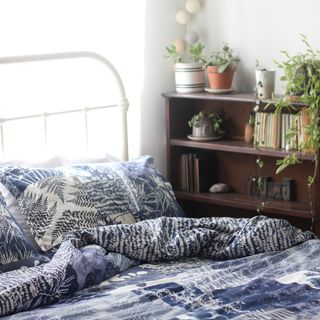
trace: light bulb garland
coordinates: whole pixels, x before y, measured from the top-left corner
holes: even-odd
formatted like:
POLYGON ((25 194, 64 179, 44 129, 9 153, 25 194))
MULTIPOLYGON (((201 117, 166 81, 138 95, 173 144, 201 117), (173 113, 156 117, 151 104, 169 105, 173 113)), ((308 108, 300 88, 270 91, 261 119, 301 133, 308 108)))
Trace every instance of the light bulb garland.
POLYGON ((185 7, 187 12, 191 13, 192 14, 197 13, 200 9, 201 6, 199 1, 197 0, 188 0, 185 7))
POLYGON ((204 91, 205 84, 205 80, 203 64, 205 62, 203 53, 204 45, 199 42, 199 34, 195 31, 188 29, 188 24, 191 20, 194 14, 200 10, 200 0, 186 0, 185 7, 177 12, 175 17, 178 24, 179 24, 185 28, 185 35, 181 38, 176 39, 170 46, 166 47, 167 55, 164 57, 166 58, 174 63, 176 91, 180 93, 187 93, 200 92, 204 91))
POLYGON ((190 15, 187 11, 183 10, 181 10, 177 12, 176 16, 176 20, 179 24, 183 25, 187 25, 190 20, 190 15))
POLYGON ((185 4, 185 9, 179 10, 176 14, 176 20, 180 25, 185 26, 185 34, 184 39, 176 39, 173 43, 176 49, 177 53, 181 54, 185 51, 187 46, 196 44, 199 40, 200 36, 199 36, 198 32, 192 30, 188 30, 187 26, 188 24, 191 20, 193 15, 199 11, 201 7, 200 1, 198 0, 187 0, 185 4))
POLYGON ((188 44, 192 45, 198 42, 199 38, 199 34, 197 32, 190 30, 188 31, 186 31, 185 40, 188 44))

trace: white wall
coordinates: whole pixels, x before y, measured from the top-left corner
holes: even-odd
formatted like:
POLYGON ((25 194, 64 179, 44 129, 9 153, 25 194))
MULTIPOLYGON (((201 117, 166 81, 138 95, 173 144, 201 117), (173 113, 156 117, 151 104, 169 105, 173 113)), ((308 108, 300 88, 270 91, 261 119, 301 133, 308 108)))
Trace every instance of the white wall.
MULTIPOLYGON (((254 86, 254 77, 255 59, 258 58, 264 65, 275 67, 274 60, 282 61, 283 56, 279 51, 286 50, 293 54, 303 51, 304 47, 300 39, 300 33, 306 34, 311 44, 316 48, 320 48, 320 21, 319 17, 320 3, 318 0, 308 0, 304 2, 296 0, 271 0, 265 1, 243 0, 206 0, 204 3, 204 11, 206 28, 207 32, 205 42, 209 50, 216 50, 219 46, 221 42, 229 42, 239 55, 241 60, 239 66, 235 84, 240 90, 251 91, 254 86)), ((276 92, 281 94, 283 85, 279 80, 281 71, 277 69, 276 92)))
MULTIPOLYGON (((9 0, 0 0, 0 56, 6 56, 67 51, 77 51, 84 50, 97 52, 105 56, 115 65, 124 81, 130 105, 129 112, 129 135, 131 156, 134 157, 140 154, 140 103, 143 77, 144 45, 145 1, 119 0, 9 0)), ((37 103, 44 108, 53 103, 56 107, 80 107, 106 104, 104 98, 111 89, 106 86, 106 82, 102 82, 99 74, 93 74, 87 69, 74 68, 78 72, 71 72, 74 76, 72 80, 65 80, 67 70, 62 70, 63 80, 55 73, 48 72, 48 77, 40 77, 35 71, 38 66, 32 65, 30 70, 25 68, 24 81, 19 88, 18 83, 22 78, 11 68, 9 72, 9 80, 0 69, 0 85, 2 94, 0 96, 0 112, 2 116, 12 110, 14 104, 22 109, 23 114, 37 103), (53 78, 51 95, 45 94, 41 84, 48 79, 53 78), (81 80, 87 81, 87 85, 77 87, 74 92, 69 90, 73 84, 81 80), (1 84, 6 84, 10 79, 14 86, 6 90, 1 84), (63 92, 56 90, 56 84, 63 85, 63 92), (94 92, 89 87, 88 82, 93 86, 94 92), (86 100, 89 95, 92 100, 86 100), (96 91, 99 86, 102 90, 96 91)), ((101 152, 106 152, 108 148, 105 143, 101 143, 101 152)), ((110 119, 105 118, 105 127, 110 126, 110 119)), ((106 71, 99 64, 98 68, 102 73, 106 71)), ((42 70, 43 62, 38 69, 42 70)), ((25 137, 22 133, 19 139, 25 137)), ((23 69, 19 64, 19 70, 23 69)))
MULTIPOLYGON (((114 62, 125 82, 131 104, 129 117, 131 122, 129 134, 134 157, 141 153, 150 154, 155 158, 155 163, 164 174, 166 169, 165 124, 164 100, 160 93, 174 90, 174 76, 172 65, 164 59, 165 47, 184 34, 183 27, 177 24, 175 18, 176 12, 184 7, 185 0, 148 0, 144 1, 116 0, 0 0, 0 56, 72 50, 92 50, 103 54, 114 62), (145 32, 140 31, 145 27, 145 32)), ((300 32, 307 34, 311 43, 319 49, 320 23, 319 15, 320 7, 320 0, 308 0, 303 3, 297 0, 201 0, 202 8, 194 17, 189 27, 199 32, 208 51, 217 49, 223 41, 230 42, 241 58, 235 86, 242 90, 252 91, 254 83, 254 65, 257 57, 266 65, 273 65, 273 59, 281 59, 280 51, 286 49, 293 53, 304 49, 299 37, 300 32)), ((281 92, 281 84, 277 81, 277 91, 281 92)), ((0 113, 6 106, 1 103, 0 113)))
POLYGON ((165 124, 165 103, 164 98, 160 95, 164 92, 174 91, 174 76, 172 64, 164 58, 166 46, 170 45, 173 41, 184 33, 183 28, 175 22, 175 14, 183 5, 184 1, 160 0, 146 0, 146 29, 145 38, 146 48, 145 46, 144 82, 141 109, 141 150, 142 154, 149 154, 154 157, 156 165, 162 173, 166 173, 166 147, 165 124))
MULTIPOLYGON (((183 28, 176 23, 175 18, 176 11, 184 6, 184 0, 148 0, 144 1, 120 0, 115 1, 111 0, 0 0, 0 56, 21 55, 38 53, 81 50, 96 51, 110 59, 119 71, 124 81, 130 103, 129 114, 129 138, 131 159, 141 154, 151 154, 160 170, 165 173, 165 123, 164 100, 161 96, 162 92, 174 90, 174 76, 171 64, 164 58, 165 48, 177 37, 183 35, 183 28)), ((2 102, 0 96, 0 115, 9 109, 8 104, 12 102, 10 98, 2 102)), ((14 88, 12 93, 7 95, 19 99, 17 94, 21 89, 14 88)), ((27 109, 25 98, 15 104, 22 106, 27 109)), ((28 83, 33 83, 32 74, 27 72, 28 83)), ((40 104, 46 105, 48 99, 38 99, 40 104)), ((24 88, 25 94, 30 92, 29 88, 24 88)), ((84 79, 87 73, 83 72, 84 79)))
MULTIPOLYGON (((320 48, 320 0, 307 0, 303 2, 296 0, 202 0, 202 9, 194 17, 188 28, 199 31, 202 41, 206 46, 207 53, 220 48, 222 42, 229 42, 241 59, 235 79, 235 87, 242 91, 253 91, 255 82, 254 77, 255 63, 256 57, 266 66, 275 67, 274 60, 282 60, 281 50, 287 50, 291 53, 301 52, 304 48, 300 38, 300 33, 307 34, 310 43, 316 48, 320 48)), ((164 47, 175 39, 183 35, 183 29, 175 21, 175 13, 184 6, 185 1, 159 0, 147 0, 147 25, 145 64, 145 90, 142 102, 142 152, 154 155, 158 167, 164 172, 166 167, 165 160, 165 125, 164 102, 160 95, 162 91, 174 91, 173 73, 168 64, 162 57, 164 47)), ((277 69, 276 84, 276 93, 282 93, 283 84, 279 80, 281 71, 277 69)))

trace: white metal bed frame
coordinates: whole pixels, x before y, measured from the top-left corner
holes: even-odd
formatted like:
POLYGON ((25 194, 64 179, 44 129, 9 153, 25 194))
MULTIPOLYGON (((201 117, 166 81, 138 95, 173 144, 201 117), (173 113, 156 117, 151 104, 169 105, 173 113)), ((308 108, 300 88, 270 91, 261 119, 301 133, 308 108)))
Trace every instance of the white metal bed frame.
POLYGON ((85 58, 90 58, 100 62, 109 69, 119 89, 120 97, 119 103, 111 105, 91 107, 85 107, 77 109, 68 110, 38 114, 25 115, 14 117, 4 118, 0 118, 0 151, 3 157, 5 152, 4 137, 3 125, 5 122, 35 118, 43 118, 43 124, 45 143, 47 147, 47 118, 54 115, 70 114, 77 112, 84 112, 85 130, 86 145, 88 148, 88 137, 89 135, 88 130, 87 113, 92 110, 111 108, 119 108, 121 115, 121 129, 122 151, 122 160, 128 160, 128 145, 127 122, 127 111, 129 105, 122 80, 116 68, 103 56, 93 52, 85 51, 80 51, 76 52, 65 52, 42 54, 6 57, 0 57, 0 64, 9 64, 58 60, 85 58))

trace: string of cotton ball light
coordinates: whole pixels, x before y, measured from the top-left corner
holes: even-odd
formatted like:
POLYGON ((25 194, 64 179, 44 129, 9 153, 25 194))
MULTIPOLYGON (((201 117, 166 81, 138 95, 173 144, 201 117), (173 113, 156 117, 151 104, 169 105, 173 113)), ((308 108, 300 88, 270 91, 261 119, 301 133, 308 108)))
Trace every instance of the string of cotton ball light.
POLYGON ((190 22, 192 14, 193 14, 197 13, 200 9, 201 5, 199 0, 187 0, 185 5, 185 9, 181 10, 176 13, 176 21, 180 24, 185 26, 186 28, 185 38, 183 39, 179 39, 175 40, 173 44, 175 47, 177 52, 182 54, 185 50, 187 44, 192 45, 196 43, 199 39, 199 34, 196 32, 191 30, 187 30, 187 24, 190 22))

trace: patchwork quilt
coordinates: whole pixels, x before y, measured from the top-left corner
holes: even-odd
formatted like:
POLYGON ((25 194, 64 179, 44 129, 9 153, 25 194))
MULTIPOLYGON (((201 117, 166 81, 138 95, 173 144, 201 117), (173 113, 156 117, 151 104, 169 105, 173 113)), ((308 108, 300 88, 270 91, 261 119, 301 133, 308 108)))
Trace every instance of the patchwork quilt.
POLYGON ((214 218, 191 219, 163 217, 130 225, 113 225, 77 231, 69 235, 63 242, 51 261, 36 267, 21 269, 0 274, 0 315, 6 315, 59 301, 58 304, 14 315, 13 318, 31 319, 66 318, 84 318, 91 319, 108 317, 114 319, 225 319, 315 319, 319 312, 320 293, 319 289, 320 277, 320 245, 311 232, 302 232, 285 221, 260 216, 250 219, 214 218), (76 293, 67 300, 64 299, 79 290, 109 278, 99 286, 95 286, 76 293))

